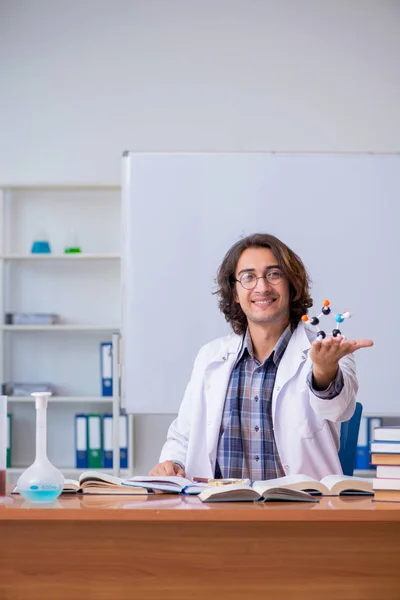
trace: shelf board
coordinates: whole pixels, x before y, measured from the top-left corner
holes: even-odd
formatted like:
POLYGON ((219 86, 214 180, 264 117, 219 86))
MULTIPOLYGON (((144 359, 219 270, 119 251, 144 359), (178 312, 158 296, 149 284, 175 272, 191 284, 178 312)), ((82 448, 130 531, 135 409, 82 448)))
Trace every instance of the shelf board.
MULTIPOLYGON (((74 467, 56 467, 61 471, 64 476, 67 474, 69 475, 78 477, 82 473, 87 470, 94 471, 98 471, 104 473, 113 474, 113 469, 100 468, 96 469, 77 469, 74 467)), ((11 475, 18 475, 27 469, 29 465, 21 467, 15 467, 7 468, 7 473, 11 475)), ((120 477, 127 477, 129 474, 129 470, 123 468, 120 472, 120 477)))
POLYGON ((0 259, 7 261, 76 261, 109 260, 120 260, 121 255, 117 253, 95 253, 91 254, 87 253, 55 254, 50 253, 48 254, 45 253, 41 254, 8 254, 0 256, 0 259))
MULTIPOLYGON (((52 396, 49 399, 49 404, 58 403, 113 403, 113 397, 111 396, 52 396)), ((35 398, 31 396, 8 396, 8 402, 18 402, 16 403, 25 402, 34 402, 35 398)))
POLYGON ((11 331, 20 332, 24 331, 28 332, 41 331, 45 332, 64 331, 77 331, 88 332, 92 331, 105 332, 117 332, 120 330, 120 326, 104 325, 105 326, 97 325, 67 325, 58 324, 54 325, 2 325, 0 329, 4 331, 11 331))
POLYGON ((121 191, 121 186, 119 185, 106 183, 104 184, 99 183, 87 184, 82 183, 70 184, 66 183, 58 184, 53 184, 43 183, 23 185, 8 183, 10 184, 1 185, 0 189, 7 191, 19 191, 17 192, 26 191, 121 191))
POLYGON ((355 477, 370 478, 374 478, 376 475, 376 470, 372 469, 367 469, 369 470, 354 470, 353 476, 354 475, 355 477))

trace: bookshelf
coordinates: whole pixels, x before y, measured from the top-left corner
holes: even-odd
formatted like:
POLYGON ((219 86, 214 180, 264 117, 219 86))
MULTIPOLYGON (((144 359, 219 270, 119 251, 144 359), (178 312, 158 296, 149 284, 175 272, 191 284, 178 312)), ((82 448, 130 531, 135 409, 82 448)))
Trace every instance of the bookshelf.
MULTIPOLYGON (((67 476, 76 475, 81 471, 74 468, 74 417, 76 413, 108 413, 119 414, 120 402, 117 392, 113 397, 101 397, 100 364, 100 342, 112 341, 113 335, 120 331, 120 188, 116 186, 8 186, 0 187, 0 382, 51 383, 58 392, 50 399, 48 413, 48 452, 50 460, 67 476), (10 312, 53 313, 60 315, 60 322, 54 325, 5 325, 5 315, 10 312), (51 254, 31 254, 34 239, 47 239, 51 247, 51 254), (65 247, 77 243, 82 249, 81 253, 64 254, 65 247)), ((10 396, 7 409, 13 416, 11 479, 19 474, 34 460, 35 410, 31 396, 17 397, 10 396)))

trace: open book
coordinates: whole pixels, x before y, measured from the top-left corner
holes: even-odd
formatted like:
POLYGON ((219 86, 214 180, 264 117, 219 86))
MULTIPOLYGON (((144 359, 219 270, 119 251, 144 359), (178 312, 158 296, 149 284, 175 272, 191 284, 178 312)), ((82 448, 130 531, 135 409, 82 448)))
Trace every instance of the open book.
POLYGON ((299 474, 265 481, 256 481, 249 485, 235 484, 218 487, 208 487, 199 493, 199 498, 204 502, 229 501, 268 501, 272 500, 287 501, 316 501, 315 494, 333 496, 343 494, 373 494, 372 479, 368 479, 339 475, 328 475, 320 481, 311 478, 306 475, 299 474))
POLYGON ((143 487, 138 486, 134 488, 124 486, 123 484, 125 480, 110 474, 94 471, 85 471, 80 475, 79 480, 65 479, 63 493, 73 492, 87 494, 98 494, 119 495, 148 494, 149 490, 143 487))
MULTIPOLYGON (((71 494, 78 493, 94 495, 130 495, 149 494, 150 490, 146 488, 138 486, 132 487, 127 487, 122 484, 125 480, 107 473, 92 471, 84 471, 80 476, 79 480, 69 479, 64 479, 63 493, 71 494)), ((11 494, 19 494, 18 490, 16 486, 11 494)))
POLYGON ((180 476, 136 476, 123 481, 122 485, 132 489, 138 487, 156 491, 161 491, 170 493, 199 494, 204 489, 210 487, 205 483, 199 483, 180 476))

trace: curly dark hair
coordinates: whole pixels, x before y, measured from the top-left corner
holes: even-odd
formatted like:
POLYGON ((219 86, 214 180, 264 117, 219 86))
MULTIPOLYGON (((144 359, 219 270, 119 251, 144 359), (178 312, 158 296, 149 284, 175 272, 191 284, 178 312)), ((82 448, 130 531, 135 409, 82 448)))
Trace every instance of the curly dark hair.
POLYGON ((261 233, 255 233, 240 240, 231 247, 225 256, 218 270, 216 281, 219 289, 215 292, 219 297, 219 307, 226 320, 232 327, 234 332, 240 335, 244 334, 247 328, 247 319, 239 304, 235 300, 234 288, 235 284, 235 274, 237 263, 243 251, 249 248, 269 248, 275 256, 281 270, 289 281, 290 307, 290 321, 291 329, 294 330, 301 318, 313 304, 309 291, 310 279, 300 258, 286 245, 273 235, 261 233))

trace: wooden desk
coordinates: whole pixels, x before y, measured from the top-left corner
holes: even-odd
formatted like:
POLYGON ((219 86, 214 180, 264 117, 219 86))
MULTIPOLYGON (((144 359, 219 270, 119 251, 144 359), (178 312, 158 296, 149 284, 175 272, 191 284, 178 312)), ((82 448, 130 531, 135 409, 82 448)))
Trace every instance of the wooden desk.
POLYGON ((146 499, 135 497, 62 497, 53 508, 32 507, 19 498, 10 505, 0 505, 0 600, 58 600, 80 598, 87 600, 123 599, 241 599, 348 600, 355 599, 394 600, 400 599, 400 503, 373 503, 370 498, 324 498, 317 504, 288 503, 260 504, 250 503, 202 504, 197 497, 155 496, 146 499))

